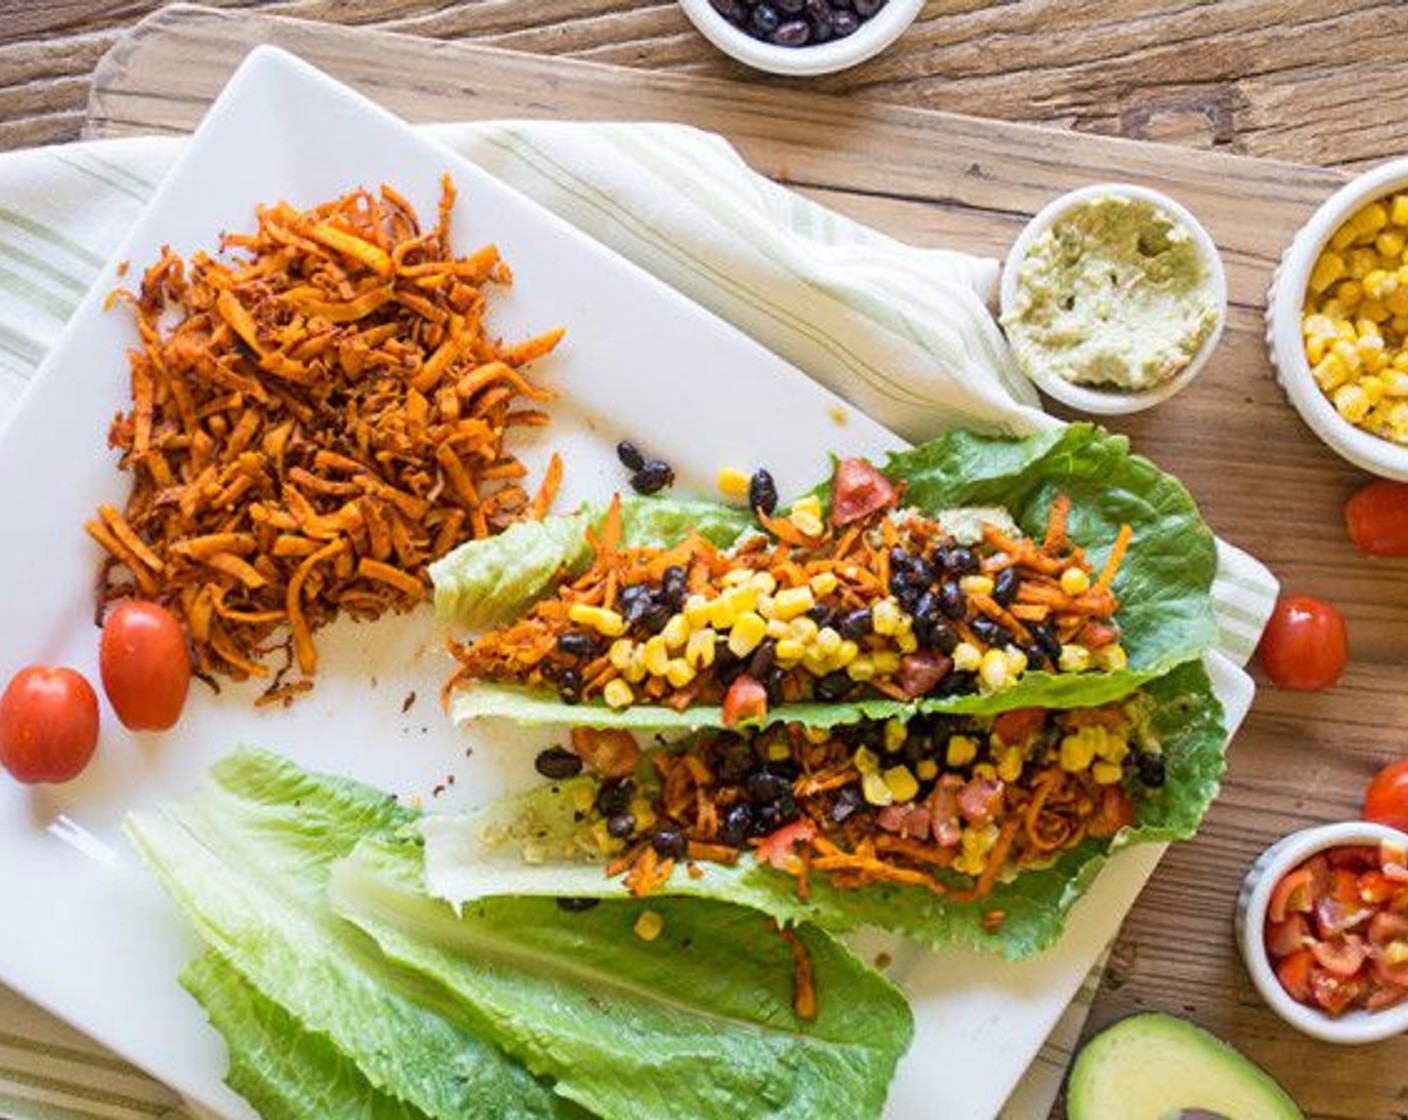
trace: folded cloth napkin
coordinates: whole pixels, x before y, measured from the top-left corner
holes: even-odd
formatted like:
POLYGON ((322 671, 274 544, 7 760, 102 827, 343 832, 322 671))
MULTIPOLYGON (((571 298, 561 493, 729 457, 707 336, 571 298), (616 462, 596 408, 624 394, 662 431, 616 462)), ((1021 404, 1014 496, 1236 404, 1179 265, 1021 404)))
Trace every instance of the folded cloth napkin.
MULTIPOLYGON (((966 254, 908 246, 826 209, 752 172, 722 138, 678 125, 510 122, 430 126, 428 132, 738 327, 895 431, 916 442, 957 426, 1018 435, 1055 425, 1017 370, 989 310, 999 273, 996 262, 966 254)), ((69 145, 0 155, 0 427, 61 328, 174 159, 183 141, 153 138, 69 145)), ((170 1096, 0 987, 0 1113, 16 1118, 127 1117, 184 1116, 170 1096)), ((1215 593, 1221 654, 1244 665, 1274 602, 1277 583, 1258 562, 1222 543, 1215 593)), ((1042 1120, 1050 1110, 1095 990, 1096 969, 1004 1109, 1003 1120, 1042 1120)))

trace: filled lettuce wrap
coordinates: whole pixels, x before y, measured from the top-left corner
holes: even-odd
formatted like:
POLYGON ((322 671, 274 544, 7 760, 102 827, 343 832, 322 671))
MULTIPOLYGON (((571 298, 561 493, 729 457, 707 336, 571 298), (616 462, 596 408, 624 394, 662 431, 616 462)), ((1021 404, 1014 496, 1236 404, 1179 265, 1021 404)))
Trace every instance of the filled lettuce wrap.
POLYGON ((783 720, 819 727, 919 712, 991 714, 1019 707, 1088 705, 1119 698, 1206 651, 1216 634, 1210 592, 1216 561, 1214 539, 1182 484, 1128 451, 1127 441, 1086 424, 1015 441, 958 432, 892 457, 879 469, 859 460, 840 460, 831 479, 784 511, 744 510, 697 500, 635 500, 516 526, 498 538, 464 545, 432 568, 438 613, 451 628, 485 633, 453 647, 460 667, 449 689, 455 719, 490 716, 597 727, 650 728, 734 727, 783 720))
POLYGON ((1187 663, 1121 700, 1075 709, 1024 708, 990 716, 941 713, 818 729, 783 723, 763 729, 700 731, 642 753, 621 730, 574 730, 572 751, 555 748, 538 757, 539 769, 557 780, 467 816, 428 816, 421 821, 428 890, 455 905, 504 893, 598 898, 687 894, 751 906, 785 922, 809 921, 835 931, 875 925, 936 945, 959 942, 1017 959, 1049 947, 1061 933, 1066 915, 1114 849, 1131 843, 1180 839, 1192 835, 1219 787, 1226 736, 1223 712, 1201 663, 1187 663))

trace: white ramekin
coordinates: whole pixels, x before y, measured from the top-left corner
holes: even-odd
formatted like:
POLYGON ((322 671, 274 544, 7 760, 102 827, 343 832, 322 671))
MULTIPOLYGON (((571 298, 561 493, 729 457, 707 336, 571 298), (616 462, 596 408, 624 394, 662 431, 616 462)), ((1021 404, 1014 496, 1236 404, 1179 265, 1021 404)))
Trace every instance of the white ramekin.
POLYGON ((1170 398, 1193 382, 1204 369, 1221 336, 1226 319, 1227 289, 1223 264, 1215 243, 1200 222, 1181 204, 1161 192, 1136 185, 1116 182, 1096 184, 1067 193, 1052 201, 1029 222, 1013 244, 1004 263, 1000 291, 1000 307, 1004 319, 1015 303, 1019 267, 1026 259, 1033 242, 1053 226, 1071 208, 1094 199, 1115 196, 1142 200, 1159 208, 1190 231, 1208 274, 1208 280, 1218 312, 1215 326, 1187 366, 1171 379, 1151 389, 1136 391, 1098 388, 1074 383, 1053 373, 1038 369, 1023 371, 1044 393, 1074 408, 1097 415, 1120 415, 1141 411, 1170 398))
POLYGON ((754 39, 732 24, 713 8, 708 0, 679 0, 681 8, 698 30, 718 48, 736 59, 760 70, 783 75, 810 76, 840 71, 865 61, 886 48, 907 29, 922 9, 924 0, 890 0, 880 12, 865 22, 850 36, 820 44, 801 47, 782 47, 754 39))
POLYGON ((1408 1001, 1378 1012, 1350 1011, 1335 1019, 1314 1008, 1295 1001, 1282 987, 1275 974, 1264 944, 1264 930, 1270 897, 1280 879, 1316 853, 1335 847, 1358 845, 1377 845, 1386 840, 1408 848, 1408 835, 1384 825, 1362 821, 1351 821, 1313 827, 1291 834, 1269 847, 1254 863, 1244 881, 1237 903, 1236 930, 1238 945, 1251 978, 1261 997, 1282 1019, 1305 1034, 1324 1041, 1345 1044, 1360 1044, 1380 1041, 1408 1030, 1408 1001))
POLYGON ((1345 219, 1370 202, 1408 187, 1408 158, 1393 160, 1352 180, 1325 201, 1296 235, 1284 253, 1266 297, 1266 340, 1271 363, 1288 398, 1310 428, 1332 449, 1359 468, 1390 478, 1408 481, 1408 449, 1358 428, 1342 417, 1314 380, 1303 347, 1301 318, 1309 274, 1320 252, 1345 219))

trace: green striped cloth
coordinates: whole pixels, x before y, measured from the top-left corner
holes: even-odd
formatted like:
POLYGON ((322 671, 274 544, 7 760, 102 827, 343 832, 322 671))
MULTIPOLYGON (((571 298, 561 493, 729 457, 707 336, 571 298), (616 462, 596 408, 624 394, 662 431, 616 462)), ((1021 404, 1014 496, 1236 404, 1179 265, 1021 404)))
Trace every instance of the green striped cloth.
MULTIPOLYGON (((436 126, 427 131, 749 334, 906 438, 920 440, 954 426, 1018 434, 1054 424, 1015 367, 988 308, 997 282, 997 263, 963 254, 908 246, 833 213, 750 171, 723 139, 676 125, 533 122, 436 126)), ((0 155, 0 426, 4 423, 51 344, 179 151, 180 139, 144 139, 73 145, 0 155)), ((169 1092, 0 987, 0 1115, 21 1120, 186 1116, 169 1092)), ((1276 583, 1258 562, 1224 544, 1216 587, 1221 651, 1240 665, 1248 659, 1276 594, 1276 583)), ((1099 969, 1088 980, 1008 1104, 1002 1120, 1040 1120, 1048 1114, 1095 990, 1099 969)))

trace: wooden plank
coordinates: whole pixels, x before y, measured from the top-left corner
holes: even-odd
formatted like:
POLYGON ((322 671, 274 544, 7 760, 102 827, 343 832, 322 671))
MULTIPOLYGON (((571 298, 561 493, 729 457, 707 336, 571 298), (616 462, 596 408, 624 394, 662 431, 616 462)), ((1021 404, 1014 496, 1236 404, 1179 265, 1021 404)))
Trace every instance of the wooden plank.
POLYGON ((1378 764, 1403 752, 1398 731, 1408 720, 1403 634, 1408 631, 1408 565, 1357 557, 1339 529, 1341 502, 1362 478, 1309 435, 1271 378, 1261 339, 1261 298, 1282 247, 1315 205, 1342 180, 1341 174, 1313 168, 1113 140, 680 75, 625 75, 616 68, 269 19, 187 9, 163 13, 140 27, 100 66, 89 119, 92 135, 188 130, 251 43, 284 44, 412 120, 506 116, 668 119, 715 129, 730 137, 755 166, 837 209, 910 241, 1001 255, 1024 219, 1055 193, 1093 180, 1120 178, 1157 185, 1184 200, 1205 220, 1227 259, 1234 304, 1225 341, 1199 384, 1157 410, 1112 424, 1189 483, 1216 531, 1260 556, 1295 590, 1330 597, 1345 610, 1353 635, 1353 663, 1338 689, 1314 696, 1263 689, 1233 752, 1224 793, 1197 839, 1172 851, 1125 924, 1112 969, 1092 1014, 1092 1029, 1134 1010, 1157 1007, 1191 1016, 1244 1049, 1282 1080, 1312 1116, 1364 1120, 1396 1118, 1408 1040, 1334 1051, 1297 1036, 1259 1004, 1235 955, 1230 917, 1241 876, 1261 847, 1301 824, 1353 815, 1364 783, 1378 764))

